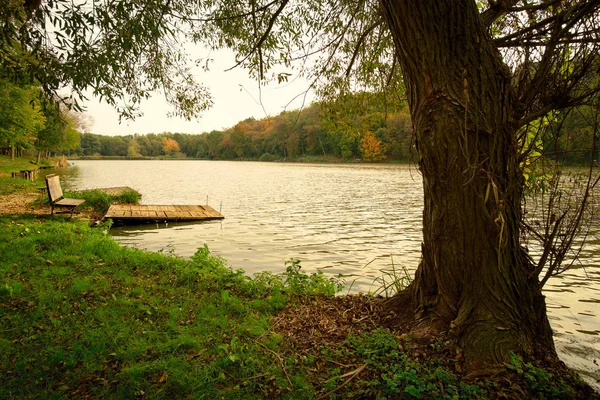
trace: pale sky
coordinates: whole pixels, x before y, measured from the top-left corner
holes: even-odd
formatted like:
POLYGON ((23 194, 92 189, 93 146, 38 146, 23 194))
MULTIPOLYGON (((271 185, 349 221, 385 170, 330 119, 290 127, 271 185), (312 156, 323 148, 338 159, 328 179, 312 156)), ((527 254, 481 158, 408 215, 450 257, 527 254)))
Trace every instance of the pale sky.
MULTIPOLYGON (((167 113, 173 109, 166 102, 163 95, 159 93, 140 105, 144 116, 132 121, 124 120, 119 124, 118 115, 112 107, 103 102, 101 103, 94 99, 83 103, 87 107, 86 114, 91 117, 89 132, 97 134, 114 136, 119 135, 175 132, 197 134, 231 127, 240 121, 250 117, 263 118, 269 115, 277 115, 287 106, 287 110, 299 109, 302 105, 304 93, 310 85, 304 80, 290 77, 290 82, 280 84, 274 83, 262 88, 262 100, 265 110, 258 104, 259 94, 258 83, 249 77, 246 71, 240 68, 224 72, 235 64, 232 52, 220 51, 209 54, 214 60, 209 72, 199 71, 197 75, 198 81, 208 87, 213 98, 213 107, 203 113, 200 119, 189 121, 174 117, 167 117, 167 113), (297 96, 299 97, 288 105, 297 96)), ((310 91, 306 98, 305 107, 314 99, 314 94, 310 91)))

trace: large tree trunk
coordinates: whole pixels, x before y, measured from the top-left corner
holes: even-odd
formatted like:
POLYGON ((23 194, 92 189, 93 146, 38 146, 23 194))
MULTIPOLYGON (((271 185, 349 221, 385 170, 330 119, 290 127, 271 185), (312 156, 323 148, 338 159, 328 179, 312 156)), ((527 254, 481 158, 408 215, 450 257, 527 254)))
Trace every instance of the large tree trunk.
POLYGON ((389 303, 397 307, 408 298, 418 322, 416 331, 434 334, 447 332, 464 350, 465 358, 472 369, 505 361, 510 352, 529 353, 542 349, 555 356, 551 330, 546 315, 545 303, 530 261, 520 246, 521 199, 524 181, 519 167, 510 73, 484 28, 474 0, 438 0, 424 1, 402 0, 382 0, 384 12, 395 42, 407 86, 408 100, 415 129, 420 168, 423 177, 424 199, 422 259, 411 287, 389 303))

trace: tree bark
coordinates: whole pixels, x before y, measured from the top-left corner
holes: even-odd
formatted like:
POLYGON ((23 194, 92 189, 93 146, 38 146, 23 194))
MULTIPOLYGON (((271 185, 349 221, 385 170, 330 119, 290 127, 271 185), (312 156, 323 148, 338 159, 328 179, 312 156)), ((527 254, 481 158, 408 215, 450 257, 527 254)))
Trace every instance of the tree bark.
POLYGON ((468 367, 475 369, 507 361, 510 352, 531 353, 539 349, 555 355, 551 329, 546 314, 545 303, 530 261, 520 244, 521 204, 524 182, 518 159, 516 140, 517 127, 509 71, 484 27, 475 2, 471 0, 437 0, 433 1, 381 0, 386 20, 394 38, 407 89, 408 100, 415 131, 420 170, 423 176, 424 200, 422 258, 413 282, 406 291, 388 303, 397 308, 408 299, 418 323, 416 331, 432 334, 447 333, 463 350, 468 367))

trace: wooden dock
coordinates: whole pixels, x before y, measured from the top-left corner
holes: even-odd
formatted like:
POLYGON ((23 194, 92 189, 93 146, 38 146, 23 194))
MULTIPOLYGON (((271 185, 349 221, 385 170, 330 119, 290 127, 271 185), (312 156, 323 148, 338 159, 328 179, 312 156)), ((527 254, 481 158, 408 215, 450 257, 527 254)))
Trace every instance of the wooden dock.
POLYGON ((124 222, 166 221, 197 221, 223 219, 225 217, 208 205, 141 205, 119 204, 112 204, 104 217, 124 222))

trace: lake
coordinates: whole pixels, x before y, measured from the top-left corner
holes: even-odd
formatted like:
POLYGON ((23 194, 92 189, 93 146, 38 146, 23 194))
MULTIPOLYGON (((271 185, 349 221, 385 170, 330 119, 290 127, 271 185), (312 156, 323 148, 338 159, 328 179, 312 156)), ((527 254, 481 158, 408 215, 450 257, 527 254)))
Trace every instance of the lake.
MULTIPOLYGON (((348 164, 337 165, 181 160, 149 161, 109 160, 104 161, 76 160, 71 168, 60 171, 64 187, 75 189, 120 186, 129 186, 141 192, 143 204, 209 204, 226 216, 223 221, 199 223, 155 224, 120 227, 111 230, 113 237, 124 245, 189 256, 206 244, 213 254, 223 256, 233 269, 243 268, 248 274, 266 270, 277 272, 284 270, 284 263, 292 257, 300 259, 304 270, 310 272, 318 268, 331 275, 343 274, 347 283, 346 292, 377 291, 383 271, 407 269, 412 274, 420 259, 422 199, 421 177, 415 166, 348 164)), ((599 389, 600 361, 600 241, 600 221, 595 221, 591 235, 580 256, 580 262, 572 269, 547 283, 544 290, 557 349, 563 361, 582 374, 585 379, 599 389)))

